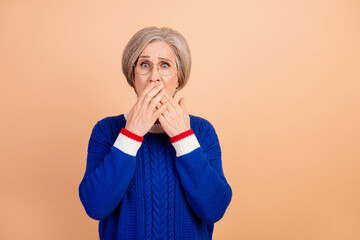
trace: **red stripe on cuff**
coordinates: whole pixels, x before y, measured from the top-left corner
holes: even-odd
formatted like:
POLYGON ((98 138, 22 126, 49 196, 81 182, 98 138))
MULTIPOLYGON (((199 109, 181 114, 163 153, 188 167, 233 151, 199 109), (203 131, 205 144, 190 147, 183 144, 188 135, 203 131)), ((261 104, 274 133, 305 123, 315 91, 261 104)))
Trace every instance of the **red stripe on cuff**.
POLYGON ((139 142, 143 142, 144 138, 144 137, 137 135, 131 132, 124 128, 122 128, 120 133, 126 136, 127 137, 131 138, 131 139, 139 142))
POLYGON ((190 129, 182 133, 170 138, 171 143, 173 143, 177 141, 181 140, 195 133, 192 131, 194 130, 190 129))

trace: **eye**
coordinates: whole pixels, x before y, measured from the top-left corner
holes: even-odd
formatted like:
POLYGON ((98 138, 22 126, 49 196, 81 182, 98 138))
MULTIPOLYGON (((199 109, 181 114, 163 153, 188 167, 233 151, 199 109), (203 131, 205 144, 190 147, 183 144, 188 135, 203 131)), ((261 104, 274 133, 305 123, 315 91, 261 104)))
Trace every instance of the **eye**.
POLYGON ((162 62, 160 66, 162 69, 166 69, 170 68, 170 64, 169 64, 165 62, 163 64, 162 62))
POLYGON ((140 63, 141 68, 150 68, 150 64, 147 62, 144 62, 140 63))

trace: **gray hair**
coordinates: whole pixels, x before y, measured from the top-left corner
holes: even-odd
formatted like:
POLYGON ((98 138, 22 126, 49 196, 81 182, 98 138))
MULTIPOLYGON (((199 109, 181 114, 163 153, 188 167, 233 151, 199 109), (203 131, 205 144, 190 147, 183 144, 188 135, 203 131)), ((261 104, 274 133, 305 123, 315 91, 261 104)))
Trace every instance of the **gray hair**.
POLYGON ((178 90, 182 89, 186 84, 189 78, 191 67, 191 56, 189 48, 187 43, 184 37, 178 32, 170 28, 162 27, 164 28, 151 27, 147 27, 140 30, 136 33, 134 35, 127 44, 123 52, 122 59, 122 70, 130 86, 134 88, 135 92, 134 79, 134 65, 138 59, 141 53, 147 44, 155 42, 161 41, 165 42, 171 46, 174 51, 176 58, 176 63, 178 71, 178 77, 179 85, 177 89, 178 90))

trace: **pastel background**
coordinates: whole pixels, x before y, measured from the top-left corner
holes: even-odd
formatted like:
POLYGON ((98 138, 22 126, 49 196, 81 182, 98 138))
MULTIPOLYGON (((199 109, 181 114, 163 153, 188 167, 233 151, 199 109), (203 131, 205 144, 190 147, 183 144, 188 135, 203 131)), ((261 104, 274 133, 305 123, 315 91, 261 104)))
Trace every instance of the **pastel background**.
POLYGON ((168 26, 178 30, 186 37, 192 51, 193 63, 189 84, 177 97, 186 97, 189 113, 207 118, 216 128, 222 147, 224 172, 233 190, 233 199, 223 219, 215 224, 214 239, 267 240, 360 240, 360 5, 359 0, 286 0, 160 1, 30 0, 0 0, 0 209, 0 240, 44 239, 98 239, 97 222, 86 215, 78 196, 78 186, 85 172, 87 144, 94 124, 104 117, 128 112, 136 98, 121 72, 121 57, 125 44, 135 32, 146 26, 168 26))

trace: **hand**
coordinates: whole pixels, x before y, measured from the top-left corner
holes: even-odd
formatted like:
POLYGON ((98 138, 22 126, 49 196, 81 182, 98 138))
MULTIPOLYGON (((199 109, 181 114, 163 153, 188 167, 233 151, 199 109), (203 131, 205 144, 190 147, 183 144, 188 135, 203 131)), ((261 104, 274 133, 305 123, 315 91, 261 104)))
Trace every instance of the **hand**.
POLYGON ((137 101, 128 114, 125 129, 135 134, 140 136, 144 136, 151 128, 159 117, 166 109, 168 104, 164 104, 160 107, 156 108, 161 99, 165 96, 166 91, 162 83, 156 84, 153 82, 151 82, 138 97, 137 101))
POLYGON ((190 129, 190 118, 187 112, 185 107, 184 98, 181 98, 178 104, 169 94, 165 94, 165 96, 160 100, 161 104, 157 104, 160 110, 166 103, 168 107, 162 113, 159 117, 159 121, 165 131, 169 137, 173 137, 177 135, 190 129))

